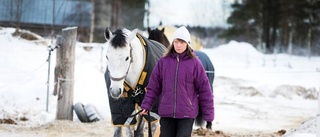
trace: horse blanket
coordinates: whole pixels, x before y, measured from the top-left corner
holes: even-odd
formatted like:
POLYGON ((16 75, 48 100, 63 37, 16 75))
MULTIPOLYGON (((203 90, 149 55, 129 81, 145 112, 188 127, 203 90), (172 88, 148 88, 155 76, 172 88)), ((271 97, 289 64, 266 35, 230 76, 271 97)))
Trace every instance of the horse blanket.
MULTIPOLYGON (((146 87, 153 69, 160 57, 162 56, 166 49, 163 45, 158 42, 153 40, 149 40, 145 37, 137 33, 137 35, 144 50, 144 67, 140 74, 138 81, 135 85, 130 85, 126 80, 124 83, 124 89, 123 96, 119 99, 113 99, 108 91, 109 103, 113 125, 120 126, 136 125, 137 121, 136 117, 128 117, 135 113, 138 108, 141 104, 143 99, 146 92, 146 87)), ((153 108, 150 114, 150 119, 144 116, 144 120, 151 120, 151 122, 157 121, 159 119, 158 112, 158 99, 153 107, 153 108)), ((105 79, 106 85, 109 90, 111 84, 110 78, 108 74, 108 68, 105 73, 105 79)))

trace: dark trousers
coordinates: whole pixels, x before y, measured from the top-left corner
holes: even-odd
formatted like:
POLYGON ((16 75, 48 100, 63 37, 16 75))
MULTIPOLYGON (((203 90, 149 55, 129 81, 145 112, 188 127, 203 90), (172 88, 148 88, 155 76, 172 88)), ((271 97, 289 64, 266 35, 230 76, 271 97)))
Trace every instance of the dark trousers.
POLYGON ((192 130, 194 121, 194 119, 189 118, 179 119, 173 118, 169 118, 161 117, 160 120, 160 137, 191 137, 192 130))

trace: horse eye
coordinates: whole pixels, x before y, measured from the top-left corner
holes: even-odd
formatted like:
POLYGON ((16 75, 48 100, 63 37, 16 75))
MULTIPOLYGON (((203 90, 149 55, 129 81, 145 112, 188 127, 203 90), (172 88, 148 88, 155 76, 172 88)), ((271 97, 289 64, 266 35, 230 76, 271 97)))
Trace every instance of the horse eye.
POLYGON ((107 61, 108 60, 108 56, 106 56, 107 61))
POLYGON ((129 58, 130 57, 126 57, 125 61, 127 61, 129 58))

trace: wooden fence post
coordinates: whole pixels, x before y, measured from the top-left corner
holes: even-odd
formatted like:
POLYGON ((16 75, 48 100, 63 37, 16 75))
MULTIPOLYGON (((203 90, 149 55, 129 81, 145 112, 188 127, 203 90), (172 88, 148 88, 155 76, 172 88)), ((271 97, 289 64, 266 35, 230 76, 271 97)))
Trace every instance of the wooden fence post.
POLYGON ((57 96, 58 94, 57 108, 56 119, 59 120, 73 120, 73 114, 74 82, 74 77, 75 55, 75 49, 77 33, 77 27, 69 27, 71 28, 66 28, 62 29, 62 31, 61 38, 58 38, 57 41, 60 46, 59 50, 57 52, 57 58, 59 61, 56 66, 55 72, 57 79, 58 77, 57 88, 57 96))

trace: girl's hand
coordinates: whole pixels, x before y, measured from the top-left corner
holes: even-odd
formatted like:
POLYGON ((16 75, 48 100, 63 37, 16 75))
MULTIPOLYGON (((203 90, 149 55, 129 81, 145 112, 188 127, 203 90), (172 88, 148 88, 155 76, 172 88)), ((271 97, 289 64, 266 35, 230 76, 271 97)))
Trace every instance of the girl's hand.
POLYGON ((148 113, 148 111, 144 109, 143 109, 141 113, 140 111, 140 114, 145 115, 149 114, 148 113))

